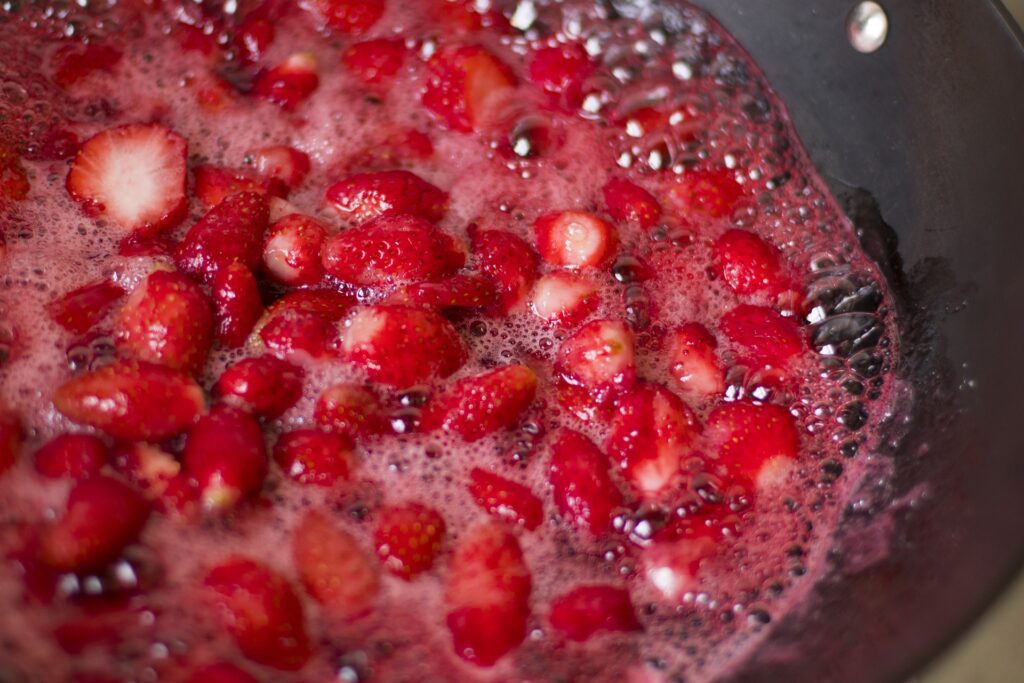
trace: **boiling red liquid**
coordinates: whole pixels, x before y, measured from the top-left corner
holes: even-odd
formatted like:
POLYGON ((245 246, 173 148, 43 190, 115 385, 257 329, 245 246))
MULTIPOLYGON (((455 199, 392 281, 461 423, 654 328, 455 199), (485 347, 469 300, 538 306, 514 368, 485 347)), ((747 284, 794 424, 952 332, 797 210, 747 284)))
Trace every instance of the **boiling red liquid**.
MULTIPOLYGON (((499 2, 483 21, 472 7, 438 1, 391 4, 360 39, 320 30, 308 12, 292 7, 274 21, 275 37, 256 66, 246 66, 212 40, 208 51, 182 49, 183 20, 209 27, 214 39, 238 23, 218 9, 156 12, 144 7, 44 12, 28 7, 0 15, 0 140, 19 151, 32 186, 26 199, 0 207, 0 345, 0 396, 29 429, 23 456, 0 480, 0 603, 0 678, 63 681, 94 671, 118 680, 180 680, 191 668, 213 661, 233 661, 265 681, 535 681, 710 680, 727 671, 806 595, 824 569, 833 532, 890 408, 890 359, 897 356, 889 293, 800 146, 784 109, 755 65, 713 20, 683 4, 616 13, 582 1, 539 7, 532 22, 526 9, 499 2), (66 291, 107 276, 131 291, 164 257, 117 255, 123 229, 86 217, 65 190, 68 161, 37 152, 57 129, 84 139, 113 125, 157 120, 188 139, 190 168, 204 162, 246 169, 253 148, 286 143, 309 154, 313 170, 287 201, 335 229, 350 229, 323 205, 324 189, 352 172, 382 167, 367 156, 399 131, 417 130, 430 138, 434 154, 382 165, 410 170, 450 194, 440 227, 468 245, 471 226, 511 231, 532 244, 534 219, 553 210, 580 209, 608 217, 601 189, 611 177, 628 177, 661 200, 665 213, 652 228, 617 220, 618 253, 604 265, 586 272, 601 300, 591 317, 626 321, 636 337, 638 375, 672 388, 664 339, 678 325, 696 321, 715 333, 724 314, 741 302, 773 307, 799 322, 805 349, 780 373, 750 367, 720 334, 719 356, 727 377, 721 396, 689 401, 701 424, 720 402, 756 400, 786 407, 800 430, 799 457, 773 486, 754 486, 736 511, 712 511, 736 528, 716 545, 678 597, 666 598, 643 569, 648 543, 636 524, 658 524, 707 474, 699 463, 715 457, 699 436, 688 455, 697 460, 676 491, 647 503, 614 472, 627 500, 615 530, 597 536, 576 531, 560 517, 551 498, 548 471, 552 434, 566 426, 605 444, 608 418, 584 415, 560 402, 553 360, 569 330, 549 326, 523 304, 509 315, 449 314, 471 353, 456 375, 421 388, 428 397, 458 378, 511 362, 527 362, 539 375, 538 397, 517 425, 470 443, 440 432, 387 434, 358 443, 355 481, 327 488, 298 485, 273 465, 260 496, 227 513, 181 518, 154 513, 137 542, 102 576, 66 575, 57 579, 55 596, 39 597, 22 543, 61 512, 70 483, 40 478, 31 465, 32 451, 55 433, 86 431, 53 409, 52 394, 67 378, 109 361, 109 319, 84 336, 69 333, 47 318, 45 304, 66 291), (433 568, 408 583, 385 573, 374 613, 352 622, 329 618, 297 586, 316 651, 300 673, 285 673, 247 662, 206 603, 200 585, 203 571, 233 553, 254 557, 294 581, 290 544, 293 524, 308 508, 322 509, 371 551, 371 530, 379 507, 412 499, 435 506, 449 532, 433 568), (544 522, 534 531, 517 531, 532 578, 530 630, 524 642, 489 668, 465 663, 453 652, 442 591, 451 549, 465 532, 488 517, 466 490, 468 472, 481 465, 529 487, 544 503, 544 522), (452 130, 421 104, 426 58, 451 44, 481 44, 512 68, 519 88, 495 127, 468 133, 452 130), (585 643, 565 643, 546 619, 552 599, 585 582, 627 587, 642 631, 599 634, 585 643), (712 272, 712 243, 730 227, 755 232, 779 250, 795 284, 787 295, 737 294, 712 272), (583 45, 596 67, 575 103, 551 97, 530 81, 526 67, 537 48, 554 40, 583 45), (243 91, 256 71, 307 50, 316 56, 320 86, 291 113, 243 91), (405 40, 410 52, 389 85, 366 89, 341 64, 341 52, 355 40, 393 35, 405 40), (52 81, 56 50, 83 37, 122 50, 119 64, 62 89, 52 81), (721 211, 671 202, 675 187, 698 172, 726 176, 738 191, 721 211), (76 649, 54 636, 61 625, 113 604, 129 625, 76 649), (201 107, 215 76, 222 77, 223 105, 201 107), (641 262, 652 276, 635 276, 641 262)), ((312 424, 313 403, 324 388, 340 381, 366 381, 362 369, 342 359, 306 361, 303 397, 281 417, 264 424, 268 444, 282 432, 312 424)), ((248 350, 214 349, 200 378, 205 389, 248 350)), ((324 281, 366 303, 382 301, 394 290, 324 281)), ((389 411, 415 419, 395 389, 380 388, 389 411)), ((193 196, 188 218, 171 233, 178 239, 207 209, 193 196)))

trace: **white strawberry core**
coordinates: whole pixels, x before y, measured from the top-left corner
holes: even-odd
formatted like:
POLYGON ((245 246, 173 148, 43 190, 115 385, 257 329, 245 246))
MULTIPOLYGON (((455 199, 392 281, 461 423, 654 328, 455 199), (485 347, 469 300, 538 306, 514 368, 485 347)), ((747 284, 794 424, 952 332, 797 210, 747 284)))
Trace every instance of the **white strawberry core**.
POLYGON ((293 266, 289 262, 298 249, 296 235, 286 232, 280 232, 268 240, 264 249, 263 260, 268 271, 278 280, 285 283, 292 283, 301 277, 302 273, 300 269, 293 266))
POLYGON ((795 466, 795 459, 784 456, 777 456, 769 459, 763 464, 758 472, 756 479, 756 484, 757 488, 763 490, 777 487, 786 483, 791 473, 795 466))
POLYGON ((536 315, 547 321, 553 321, 570 314, 583 304, 586 298, 593 295, 596 290, 591 284, 573 277, 561 274, 553 274, 542 277, 536 284, 533 291, 531 301, 531 308, 536 315))
POLYGON ((357 311, 345 321, 341 339, 342 348, 345 353, 350 353, 357 349, 372 345, 386 322, 386 313, 369 308, 364 308, 357 311))
POLYGON ((552 245, 560 262, 571 267, 593 266, 600 262, 604 256, 609 237, 606 224, 592 215, 580 212, 564 212, 552 227, 551 236, 552 245))
POLYGON ((634 352, 632 339, 623 324, 609 321, 601 323, 597 331, 580 339, 572 339, 567 343, 579 344, 574 350, 578 352, 583 365, 570 368, 574 374, 586 383, 596 385, 613 381, 634 365, 634 352))

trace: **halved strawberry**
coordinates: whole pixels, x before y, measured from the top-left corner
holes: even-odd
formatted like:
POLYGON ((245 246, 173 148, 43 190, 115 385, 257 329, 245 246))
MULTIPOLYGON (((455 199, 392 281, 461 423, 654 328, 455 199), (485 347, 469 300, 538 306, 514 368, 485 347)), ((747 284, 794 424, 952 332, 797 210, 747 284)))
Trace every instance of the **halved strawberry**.
POLYGON ((583 585, 555 598, 552 602, 549 618, 552 627, 570 640, 582 642, 601 631, 625 632, 641 630, 641 625, 636 616, 628 590, 610 585, 583 585))
POLYGON ((585 95, 583 88, 585 82, 596 69, 596 66, 580 43, 564 43, 540 48, 533 55, 529 62, 528 73, 531 81, 567 108, 574 109, 579 107, 585 95))
POLYGON ((159 441, 171 437, 188 429, 206 409, 202 389, 186 374, 158 365, 139 361, 121 360, 72 378, 58 388, 53 399, 55 407, 64 415, 76 422, 94 427, 118 439, 159 441))
POLYGON ((579 433, 564 428, 557 434, 552 450, 550 465, 549 480, 552 485, 554 501, 561 515, 576 527, 588 530, 595 534, 603 534, 611 531, 613 514, 623 505, 623 495, 610 476, 611 461, 590 439, 579 433))
POLYGON ((416 175, 403 169, 355 174, 330 186, 325 193, 326 204, 336 211, 341 218, 354 225, 360 225, 376 217, 397 214, 406 214, 432 221, 438 221, 446 214, 448 194, 416 175))
POLYGON ((4 208, 9 203, 20 201, 26 197, 30 189, 30 182, 26 171, 18 154, 11 148, 0 142, 0 208, 4 208))
POLYGON ((320 394, 314 408, 314 418, 324 429, 356 439, 363 438, 385 432, 388 426, 387 419, 379 399, 370 389, 356 384, 340 383, 329 387, 320 394))
POLYGON ((283 197, 287 195, 287 190, 281 182, 275 179, 261 177, 247 171, 206 164, 197 167, 193 170, 195 181, 195 195, 208 206, 215 206, 228 196, 242 192, 251 192, 274 195, 283 197))
POLYGON ((433 311, 403 306, 369 306, 359 308, 344 323, 341 333, 341 350, 346 359, 364 368, 371 380, 396 387, 406 387, 417 383, 451 375, 466 361, 467 354, 460 336, 450 322, 433 311))
POLYGON ((137 487, 151 500, 161 504, 161 498, 167 491, 173 481, 181 475, 182 465, 174 456, 158 446, 144 442, 138 442, 131 444, 121 444, 115 447, 111 460, 115 469, 137 487))
POLYGON ((674 484, 682 468, 682 461, 690 452, 690 445, 700 428, 694 413, 682 400, 661 385, 643 383, 618 399, 606 446, 609 455, 622 471, 626 479, 644 496, 654 496, 674 484))
POLYGON ((717 447, 717 460, 736 476, 744 478, 763 486, 769 486, 783 479, 795 461, 799 446, 799 435, 792 415, 784 408, 778 405, 739 402, 723 404, 715 408, 708 417, 707 434, 710 442, 717 447))
POLYGON ((57 50, 53 57, 54 65, 53 81, 62 88, 67 89, 94 73, 101 71, 109 74, 122 58, 122 51, 112 46, 99 43, 89 43, 84 45, 66 45, 57 50))
POLYGON ((128 231, 151 235, 175 227, 187 214, 186 177, 187 142, 179 135, 159 124, 129 124, 104 130, 83 143, 73 161, 67 179, 67 189, 71 197, 82 204, 83 209, 88 215, 107 219, 128 231))
POLYGON ((255 560, 236 555, 213 567, 204 576, 203 585, 207 590, 225 628, 230 632, 244 655, 253 661, 275 669, 296 670, 302 668, 311 656, 312 647, 306 631, 302 605, 288 579, 255 560))
POLYGON ((451 558, 445 584, 445 600, 449 610, 446 621, 453 638, 453 645, 457 655, 478 666, 491 666, 521 643, 526 634, 532 578, 515 535, 500 523, 487 523, 476 527, 461 536, 451 558))
POLYGON ((197 669, 186 679, 185 683, 260 683, 256 678, 233 664, 223 662, 204 666, 197 669))
POLYGON ((264 231, 267 227, 269 216, 269 206, 266 196, 258 193, 242 192, 228 197, 209 210, 200 220, 191 227, 178 247, 175 257, 178 268, 188 274, 201 277, 210 283, 220 269, 235 262, 241 263, 250 269, 255 269, 261 261, 264 231))
POLYGON ((336 482, 349 480, 354 464, 353 446, 351 440, 342 434, 325 432, 314 429, 301 429, 281 434, 273 450, 273 456, 279 467, 291 478, 301 484, 324 486, 333 486, 336 482))
POLYGON ((317 71, 317 62, 315 56, 308 51, 291 55, 278 65, 257 75, 253 88, 253 93, 277 105, 287 112, 291 112, 312 95, 319 85, 319 77, 317 71))
POLYGON ((84 334, 105 318, 115 303, 126 294, 123 288, 107 279, 103 279, 83 286, 64 294, 48 303, 46 309, 51 319, 65 329, 78 334, 84 334))
POLYGON ((662 214, 662 207, 654 196, 648 191, 636 184, 623 178, 613 178, 604 185, 602 192, 608 213, 617 221, 633 223, 643 229, 648 229, 657 224, 662 214))
POLYGON ((150 511, 148 502, 131 487, 115 479, 104 476, 97 476, 78 483, 69 493, 65 512, 55 523, 44 530, 40 539, 40 557, 47 565, 61 570, 76 571, 97 569, 115 559, 127 545, 137 539, 145 524, 150 511))
POLYGON ((285 145, 273 145, 260 148, 251 153, 255 170, 260 176, 278 181, 283 184, 286 189, 291 190, 300 185, 310 171, 311 165, 309 155, 293 147, 285 145))
POLYGON ((776 293, 785 289, 788 284, 784 274, 778 251, 754 233, 744 230, 730 229, 715 241, 712 251, 712 269, 736 294, 748 294, 760 292, 776 293))
POLYGON ((562 272, 554 272, 540 278, 534 287, 531 295, 530 308, 537 316, 550 323, 563 326, 571 326, 581 321, 594 311, 599 303, 596 286, 589 280, 570 273, 562 272))
POLYGON ((49 478, 69 477, 76 480, 85 479, 97 474, 107 462, 108 457, 107 448, 103 441, 94 435, 66 433, 57 436, 42 445, 34 454, 34 463, 36 471, 49 478))
POLYGON ((234 349, 244 344, 253 328, 263 313, 263 306, 256 277, 247 266, 239 262, 234 262, 218 269, 211 284, 211 292, 215 309, 217 339, 222 346, 234 349))
POLYGON ((179 272, 156 270, 137 285, 118 312, 114 322, 117 350, 124 356, 163 365, 194 374, 202 369, 212 342, 213 330, 213 313, 202 291, 192 280, 179 272))
POLYGON ((536 393, 537 375, 526 365, 513 364, 477 375, 460 379, 441 394, 432 398, 423 411, 421 418, 421 428, 425 431, 440 429, 457 433, 466 441, 475 441, 495 431, 513 426, 532 402, 536 393))
POLYGON ((636 375, 633 334, 624 322, 613 320, 598 320, 587 323, 563 342, 558 352, 556 366, 561 375, 568 383, 586 388, 599 397, 629 389, 635 381, 636 375))
POLYGON ((315 14, 323 23, 326 28, 345 35, 359 35, 369 30, 383 14, 385 9, 385 0, 302 0, 299 5, 307 11, 315 14))
POLYGON ((392 304, 408 304, 438 309, 455 308, 485 308, 493 305, 497 298, 497 289, 491 280, 471 275, 455 275, 440 281, 409 284, 395 291, 385 302, 392 304))
POLYGON ((533 227, 538 251, 543 259, 551 265, 573 268, 596 267, 608 260, 614 254, 618 240, 615 227, 595 215, 581 211, 562 211, 543 215, 536 220, 533 227))
POLYGON ((738 349, 740 361, 754 365, 784 366, 789 360, 803 351, 805 346, 799 327, 793 319, 784 317, 774 310, 766 307, 741 304, 723 315, 719 324, 719 329, 738 349))
POLYGON ((678 176, 667 192, 666 201, 685 219, 696 222, 708 217, 720 218, 729 214, 743 194, 743 188, 736 180, 736 172, 726 169, 710 171, 690 171, 678 176))
POLYGON ((531 246, 515 234, 497 230, 477 230, 472 236, 472 251, 478 261, 480 270, 497 284, 499 295, 498 313, 506 313, 516 309, 524 299, 537 277, 538 263, 538 256, 531 246))
POLYGON ((403 65, 408 50, 403 39, 380 38, 352 44, 342 54, 342 63, 358 81, 367 86, 378 86, 390 80, 403 65))
POLYGON ((326 227, 317 220, 301 214, 290 214, 275 222, 269 229, 263 251, 263 265, 272 278, 281 283, 292 286, 317 284, 323 276, 323 267, 321 263, 321 250, 328 233, 326 227))
POLYGON ((331 615, 347 620, 355 619, 368 613, 373 609, 380 591, 380 579, 378 566, 361 547, 355 537, 332 522, 320 512, 310 510, 293 530, 292 545, 294 562, 301 581, 307 592, 331 615))
POLYGON ((221 510, 233 507, 242 500, 258 492, 267 473, 267 458, 263 435, 258 422, 247 413, 228 405, 218 405, 211 409, 208 415, 202 417, 188 433, 182 457, 186 472, 199 483, 201 501, 206 509, 221 510))
POLYGON ((0 473, 7 471, 16 463, 20 455, 25 434, 20 419, 11 411, 0 409, 0 473))
POLYGON ((714 396, 721 395, 725 387, 725 376, 716 354, 717 341, 707 329, 698 323, 688 323, 674 330, 668 338, 668 371, 686 397, 701 400, 714 396))
POLYGON ((279 357, 304 356, 319 358, 329 353, 337 335, 337 323, 352 307, 352 298, 333 290, 301 290, 287 294, 269 307, 253 329, 253 343, 257 346, 262 345, 279 357))
POLYGON ((386 568, 394 574, 406 580, 431 568, 444 540, 446 528, 443 518, 436 510, 416 502, 396 506, 386 507, 379 512, 373 535, 375 548, 386 568))
POLYGON ((451 274, 463 265, 465 257, 463 247, 451 236, 422 219, 408 215, 386 215, 373 220, 360 227, 343 231, 331 237, 325 242, 321 255, 322 263, 328 274, 345 282, 361 285, 376 285, 399 282, 412 282, 438 279, 451 274))
POLYGON ((515 91, 516 79, 511 69, 483 47, 473 45, 460 47, 448 47, 438 51, 428 62, 428 73, 422 100, 424 106, 439 117, 452 129, 466 133, 488 127, 499 122, 515 91))
POLYGON ((469 491, 476 503, 496 517, 531 530, 536 529, 543 520, 543 507, 540 499, 527 487, 480 468, 475 468, 470 472, 469 491))
POLYGON ((225 402, 264 418, 271 419, 276 418, 295 404, 302 395, 303 383, 303 372, 301 368, 272 356, 262 356, 242 359, 225 370, 217 381, 215 391, 225 402))

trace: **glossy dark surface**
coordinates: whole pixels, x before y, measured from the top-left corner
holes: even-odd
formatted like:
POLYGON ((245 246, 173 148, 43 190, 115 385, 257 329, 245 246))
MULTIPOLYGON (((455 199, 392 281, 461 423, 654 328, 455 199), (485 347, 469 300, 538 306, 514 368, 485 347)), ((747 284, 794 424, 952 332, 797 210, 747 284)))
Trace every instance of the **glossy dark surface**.
POLYGON ((891 26, 888 43, 874 55, 857 54, 846 41, 845 20, 854 3, 847 0, 700 0, 752 54, 788 107, 805 145, 881 262, 888 262, 894 287, 902 296, 905 356, 901 373, 915 386, 906 435, 893 450, 897 471, 894 488, 883 495, 915 504, 898 506, 893 552, 887 561, 823 585, 816 610, 782 625, 737 681, 895 681, 904 679, 958 635, 997 595, 1024 559, 1024 514, 1020 514, 1024 478, 1024 424, 1020 412, 1024 373, 1020 350, 1024 345, 1024 185, 1024 50, 1018 30, 1001 8, 988 2, 955 0, 891 0, 885 3, 891 26), (914 487, 928 481, 927 496, 914 487))

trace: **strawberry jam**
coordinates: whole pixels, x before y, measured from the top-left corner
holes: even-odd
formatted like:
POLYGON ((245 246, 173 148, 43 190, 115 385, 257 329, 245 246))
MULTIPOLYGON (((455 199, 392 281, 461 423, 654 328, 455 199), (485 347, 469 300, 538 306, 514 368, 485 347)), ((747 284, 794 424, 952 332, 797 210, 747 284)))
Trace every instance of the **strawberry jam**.
POLYGON ((833 533, 891 414, 896 337, 886 285, 801 148, 784 109, 755 65, 714 20, 684 3, 328 0, 219 2, 7 3, 0 18, 0 506, 0 678, 18 681, 701 681, 722 677, 804 598, 825 570, 833 533))

